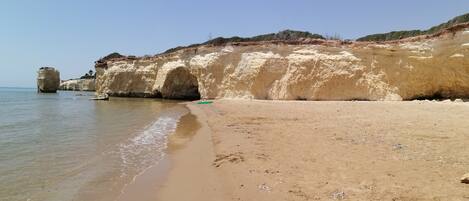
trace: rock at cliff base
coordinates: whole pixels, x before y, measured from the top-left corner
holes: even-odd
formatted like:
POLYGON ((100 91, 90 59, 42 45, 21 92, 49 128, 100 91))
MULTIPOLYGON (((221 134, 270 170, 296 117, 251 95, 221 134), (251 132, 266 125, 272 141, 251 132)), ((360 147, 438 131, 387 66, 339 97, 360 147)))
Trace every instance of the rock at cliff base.
POLYGON ((59 71, 52 67, 41 67, 38 72, 37 82, 38 92, 45 93, 56 93, 57 90, 60 84, 60 75, 59 71))

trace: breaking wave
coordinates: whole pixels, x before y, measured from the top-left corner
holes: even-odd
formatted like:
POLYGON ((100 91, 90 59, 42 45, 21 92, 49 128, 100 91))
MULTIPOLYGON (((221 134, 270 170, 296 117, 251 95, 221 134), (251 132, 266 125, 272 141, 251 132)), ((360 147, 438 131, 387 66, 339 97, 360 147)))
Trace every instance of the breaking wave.
POLYGON ((155 164, 163 158, 165 153, 164 152, 167 147, 167 139, 169 134, 175 132, 177 125, 182 114, 177 114, 170 116, 161 116, 154 122, 136 135, 125 142, 119 145, 119 151, 121 162, 121 177, 131 176, 135 176, 149 167, 155 164))

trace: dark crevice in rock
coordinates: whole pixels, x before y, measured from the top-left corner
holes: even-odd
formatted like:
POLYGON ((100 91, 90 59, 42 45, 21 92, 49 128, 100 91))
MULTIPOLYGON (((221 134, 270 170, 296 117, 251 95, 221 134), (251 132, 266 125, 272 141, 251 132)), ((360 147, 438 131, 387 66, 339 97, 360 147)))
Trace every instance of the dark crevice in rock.
POLYGON ((405 100, 435 100, 440 101, 449 99, 454 101, 454 100, 458 99, 467 100, 469 97, 469 96, 465 96, 459 93, 457 93, 453 91, 436 91, 436 92, 429 94, 424 94, 415 96, 405 100))
POLYGON ((443 100, 445 98, 442 94, 442 93, 438 91, 439 92, 436 92, 432 94, 424 95, 420 95, 412 97, 410 100, 443 100))

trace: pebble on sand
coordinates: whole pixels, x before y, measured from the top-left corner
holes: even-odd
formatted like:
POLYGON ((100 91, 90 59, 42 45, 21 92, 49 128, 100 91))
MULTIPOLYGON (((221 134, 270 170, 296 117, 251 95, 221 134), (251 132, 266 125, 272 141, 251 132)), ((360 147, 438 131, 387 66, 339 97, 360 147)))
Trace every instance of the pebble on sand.
POLYGON ((469 184, 469 173, 465 174, 464 174, 461 179, 461 183, 468 184, 469 184))

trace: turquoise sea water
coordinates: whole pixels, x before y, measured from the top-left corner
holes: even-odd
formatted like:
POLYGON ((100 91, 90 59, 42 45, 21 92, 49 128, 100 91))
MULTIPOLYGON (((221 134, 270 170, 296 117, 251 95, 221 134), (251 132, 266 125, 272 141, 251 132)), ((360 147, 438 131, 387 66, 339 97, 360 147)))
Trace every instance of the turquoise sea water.
POLYGON ((179 117, 186 112, 184 108, 176 102, 161 101, 153 99, 143 99, 113 98, 109 101, 93 101, 89 100, 94 94, 87 92, 66 92, 60 91, 56 94, 38 94, 35 89, 0 88, 0 200, 5 201, 28 200, 32 201, 39 200, 114 200, 125 186, 138 174, 148 167, 157 163, 163 156, 166 145, 166 136, 175 130, 179 117))

